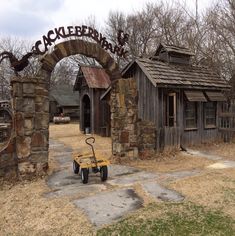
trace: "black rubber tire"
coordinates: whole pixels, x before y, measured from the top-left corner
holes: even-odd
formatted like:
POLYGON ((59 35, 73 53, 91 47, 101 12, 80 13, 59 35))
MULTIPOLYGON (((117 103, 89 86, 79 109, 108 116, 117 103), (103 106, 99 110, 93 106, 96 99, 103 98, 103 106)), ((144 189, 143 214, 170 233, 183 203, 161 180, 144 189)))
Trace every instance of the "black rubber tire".
POLYGON ((88 183, 89 169, 87 168, 82 168, 81 171, 81 179, 83 184, 87 184, 88 183))
POLYGON ((102 166, 100 169, 100 173, 101 181, 106 181, 108 177, 108 167, 106 166, 102 166))
POLYGON ((78 174, 79 172, 80 166, 74 159, 73 164, 73 170, 75 174, 78 174))

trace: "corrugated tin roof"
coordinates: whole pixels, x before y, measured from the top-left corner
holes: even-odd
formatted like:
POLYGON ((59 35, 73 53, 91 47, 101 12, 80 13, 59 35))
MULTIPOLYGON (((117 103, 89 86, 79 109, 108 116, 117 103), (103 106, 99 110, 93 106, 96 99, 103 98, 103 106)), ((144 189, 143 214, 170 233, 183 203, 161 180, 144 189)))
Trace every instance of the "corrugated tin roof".
POLYGON ((82 66, 80 67, 82 72, 89 87, 90 88, 100 88, 107 89, 111 83, 110 79, 108 75, 103 68, 87 66, 82 66))
POLYGON ((152 60, 145 58, 138 58, 124 71, 124 75, 133 64, 137 63, 142 70, 152 83, 156 86, 173 85, 185 87, 190 88, 200 88, 229 89, 230 87, 227 82, 227 81, 223 79, 209 68, 189 65, 175 64, 171 63, 167 63, 157 60, 152 60))

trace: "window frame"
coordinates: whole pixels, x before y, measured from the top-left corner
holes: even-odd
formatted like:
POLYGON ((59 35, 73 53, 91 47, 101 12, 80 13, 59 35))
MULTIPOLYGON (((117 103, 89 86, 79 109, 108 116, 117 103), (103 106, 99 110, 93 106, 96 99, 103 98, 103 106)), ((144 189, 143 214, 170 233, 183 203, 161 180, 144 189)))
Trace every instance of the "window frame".
POLYGON ((217 124, 217 102, 213 101, 208 101, 210 102, 205 102, 203 105, 204 123, 204 129, 212 129, 216 128, 217 124), (213 108, 214 111, 212 112, 214 113, 213 118, 211 114, 209 115, 205 114, 208 112, 208 109, 212 109, 213 108), (214 119, 214 120, 213 124, 209 123, 208 125, 207 120, 208 119, 214 119), (213 104, 213 107, 206 107, 208 104, 213 104))
POLYGON ((177 125, 177 103, 176 105, 177 101, 177 94, 174 92, 170 93, 168 93, 166 97, 166 126, 169 127, 176 127, 177 125), (173 109, 173 114, 171 117, 169 114, 170 106, 169 108, 170 96, 172 99, 173 104, 171 108, 173 109), (173 125, 170 125, 170 119, 173 119, 173 125))
POLYGON ((198 128, 198 102, 194 101, 189 101, 185 100, 184 107, 184 130, 197 130, 198 128), (186 108, 188 107, 187 106, 189 103, 190 105, 193 104, 194 106, 194 117, 192 117, 188 118, 187 115, 187 110, 190 110, 186 108), (186 120, 187 121, 188 120, 192 120, 192 118, 195 122, 195 127, 187 127, 186 123, 187 124, 186 120))

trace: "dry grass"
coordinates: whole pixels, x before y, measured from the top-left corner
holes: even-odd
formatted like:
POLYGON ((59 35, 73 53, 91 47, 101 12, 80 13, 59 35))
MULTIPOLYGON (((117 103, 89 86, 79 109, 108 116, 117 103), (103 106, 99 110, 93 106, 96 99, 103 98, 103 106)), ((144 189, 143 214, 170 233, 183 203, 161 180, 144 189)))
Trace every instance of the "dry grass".
POLYGON ((168 187, 172 188, 186 196, 187 200, 191 201, 197 204, 215 209, 221 210, 231 216, 235 219, 235 172, 233 168, 230 169, 216 170, 206 172, 199 176, 190 177, 185 179, 180 180, 170 183, 168 187))
POLYGON ((120 164, 124 164, 143 169, 147 171, 151 171, 162 172, 162 173, 167 172, 182 171, 186 170, 203 169, 207 166, 212 164, 215 162, 204 158, 198 157, 197 158, 186 155, 178 151, 174 152, 171 152, 163 153, 158 156, 154 159, 148 160, 133 160, 131 161, 127 159, 123 158, 120 158, 117 160, 112 161, 120 164))
POLYGON ((32 235, 92 235, 93 233, 91 226, 84 214, 71 203, 68 198, 47 199, 42 195, 49 190, 44 180, 39 180, 34 182, 26 182, 18 184, 14 186, 4 186, 0 191, 0 204, 1 208, 0 221, 0 235, 25 235, 23 236, 32 235))
MULTIPOLYGON (((14 186, 3 186, 0 190, 0 204, 1 208, 0 221, 0 235, 84 235, 91 235, 95 234, 90 223, 81 211, 72 204, 68 197, 47 199, 43 196, 49 189, 44 180, 36 180, 38 181, 20 183, 14 186)), ((235 218, 235 208, 234 204, 235 188, 235 173, 234 169, 226 169, 222 170, 205 170, 203 175, 187 178, 170 183, 169 187, 173 188, 186 196, 186 203, 188 199, 198 205, 207 206, 213 209, 219 209, 235 218)), ((176 153, 166 153, 155 160, 136 160, 132 162, 124 159, 116 160, 122 163, 153 171, 165 172, 185 170, 202 169, 214 162, 199 157, 194 158, 176 153)), ((84 141, 87 136, 80 133, 78 124, 70 124, 66 125, 50 125, 50 137, 71 147, 76 151, 91 151, 84 141)), ((209 151, 233 159, 235 151, 235 143, 207 146, 209 151)), ((103 138, 95 135, 96 140, 95 149, 107 157, 111 156, 111 138, 103 138)), ((152 214, 156 214, 155 217, 163 218, 165 209, 169 210, 165 203, 161 203, 162 208, 157 210, 147 208, 136 213, 139 219, 145 219, 152 214)), ((50 166, 52 170, 59 167, 53 157, 53 150, 50 153, 50 166)), ((138 185, 134 187, 141 196, 145 195, 138 185)), ((179 211, 180 205, 175 208, 170 209, 170 212, 179 211)), ((149 198, 147 203, 152 201, 149 198)))
POLYGON ((227 160, 234 160, 235 162, 235 138, 232 142, 228 143, 218 142, 210 143, 199 145, 195 147, 192 147, 195 149, 207 152, 210 154, 217 155, 222 157, 227 160))
POLYGON ((223 214, 222 212, 209 209, 190 202, 185 202, 181 203, 154 203, 150 204, 145 208, 131 214, 124 219, 113 225, 104 228, 97 231, 97 236, 105 236, 110 235, 115 236, 138 235, 147 235, 151 236, 160 235, 173 235, 177 236, 200 235, 220 235, 229 236, 234 235, 235 225, 235 221, 230 217, 223 214))

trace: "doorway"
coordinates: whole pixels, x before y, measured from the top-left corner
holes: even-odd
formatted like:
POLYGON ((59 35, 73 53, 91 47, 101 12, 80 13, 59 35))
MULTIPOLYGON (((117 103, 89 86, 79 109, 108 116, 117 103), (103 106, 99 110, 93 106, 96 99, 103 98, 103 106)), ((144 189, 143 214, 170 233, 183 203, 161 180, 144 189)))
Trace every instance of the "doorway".
POLYGON ((177 126, 176 125, 176 93, 169 93, 167 97, 166 108, 167 115, 166 116, 166 126, 171 127, 177 126))
POLYGON ((83 118, 83 131, 86 133, 90 133, 91 131, 91 104, 90 99, 88 95, 84 95, 83 99, 82 100, 82 106, 83 112, 82 110, 83 118))

